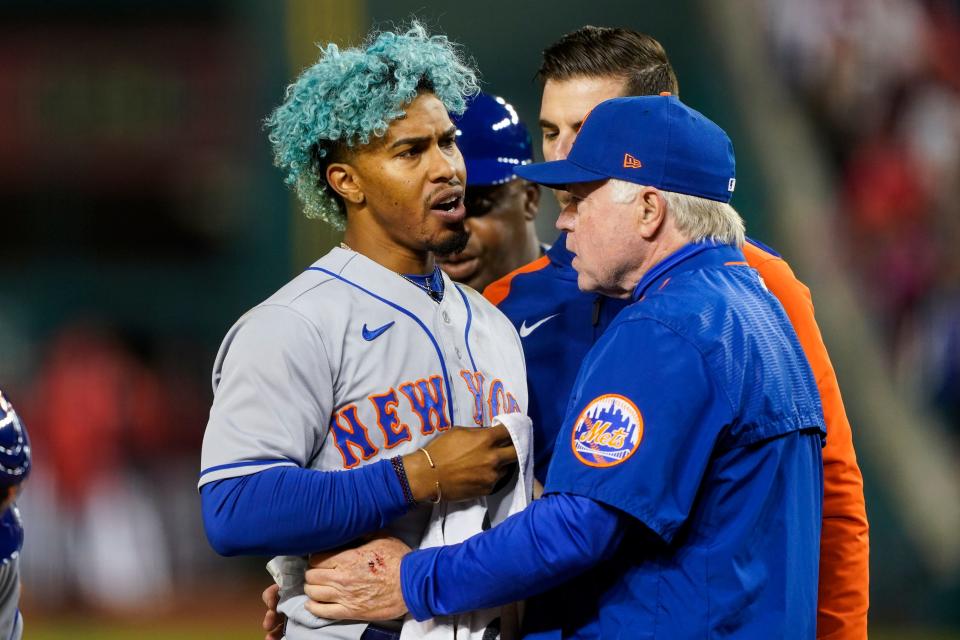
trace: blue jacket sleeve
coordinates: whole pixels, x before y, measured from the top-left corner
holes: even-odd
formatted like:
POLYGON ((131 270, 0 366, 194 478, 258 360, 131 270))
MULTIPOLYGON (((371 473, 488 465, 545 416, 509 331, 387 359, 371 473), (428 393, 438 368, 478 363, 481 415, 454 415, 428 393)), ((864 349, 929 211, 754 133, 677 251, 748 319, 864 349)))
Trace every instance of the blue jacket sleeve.
POLYGON ((201 488, 202 513, 207 536, 214 549, 222 555, 301 555, 338 546, 366 533, 380 529, 408 510, 400 484, 389 460, 385 460, 349 471, 320 471, 288 466, 271 468, 257 473, 208 483, 201 488))
POLYGON ((538 594, 566 581, 612 555, 622 538, 621 513, 583 496, 556 493, 545 496, 494 528, 474 536, 460 544, 419 550, 406 555, 401 564, 401 584, 403 596, 410 612, 418 620, 502 605, 538 594))

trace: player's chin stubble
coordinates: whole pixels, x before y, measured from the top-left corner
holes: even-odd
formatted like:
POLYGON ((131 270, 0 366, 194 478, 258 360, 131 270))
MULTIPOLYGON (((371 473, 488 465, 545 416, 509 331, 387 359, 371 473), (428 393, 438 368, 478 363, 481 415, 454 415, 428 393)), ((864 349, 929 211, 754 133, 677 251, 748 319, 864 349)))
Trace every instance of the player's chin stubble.
POLYGON ((450 234, 430 245, 427 249, 435 254, 446 255, 462 251, 465 247, 469 238, 469 234, 464 226, 459 229, 451 230, 450 234))

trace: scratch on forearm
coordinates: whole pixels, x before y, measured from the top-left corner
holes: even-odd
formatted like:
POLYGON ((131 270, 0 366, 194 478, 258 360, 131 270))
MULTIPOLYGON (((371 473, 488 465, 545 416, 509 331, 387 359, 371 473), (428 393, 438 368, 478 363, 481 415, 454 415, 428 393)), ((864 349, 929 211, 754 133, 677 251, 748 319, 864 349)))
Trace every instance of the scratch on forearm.
POLYGON ((386 565, 383 556, 379 553, 375 552, 373 558, 368 561, 368 569, 370 573, 376 575, 378 572, 378 567, 381 569, 385 568, 386 565))

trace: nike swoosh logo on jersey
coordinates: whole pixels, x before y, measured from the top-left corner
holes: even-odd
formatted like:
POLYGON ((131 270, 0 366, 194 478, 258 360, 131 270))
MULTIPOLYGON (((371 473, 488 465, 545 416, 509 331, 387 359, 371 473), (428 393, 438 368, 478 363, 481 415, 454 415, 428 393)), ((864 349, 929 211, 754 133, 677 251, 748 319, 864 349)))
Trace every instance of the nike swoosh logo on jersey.
POLYGON ((559 314, 554 314, 549 316, 548 316, 529 326, 526 325, 526 320, 523 321, 519 330, 519 334, 522 339, 528 336, 539 327, 559 314))
POLYGON ((394 325, 396 321, 392 321, 374 330, 368 330, 366 323, 362 328, 362 336, 367 341, 372 341, 381 335, 394 325))

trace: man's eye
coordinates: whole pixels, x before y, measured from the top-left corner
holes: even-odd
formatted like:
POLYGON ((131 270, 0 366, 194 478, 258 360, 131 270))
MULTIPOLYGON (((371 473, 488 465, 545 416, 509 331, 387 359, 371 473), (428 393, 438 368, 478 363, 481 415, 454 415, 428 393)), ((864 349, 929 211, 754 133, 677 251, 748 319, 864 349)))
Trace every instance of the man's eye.
POLYGON ((493 207, 495 203, 491 200, 486 198, 480 198, 478 199, 472 199, 465 203, 468 216, 473 217, 481 216, 489 212, 493 207))
POLYGON ((554 131, 543 131, 543 139, 548 140, 552 140, 558 137, 558 132, 554 131))

